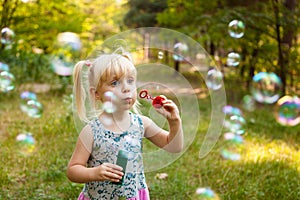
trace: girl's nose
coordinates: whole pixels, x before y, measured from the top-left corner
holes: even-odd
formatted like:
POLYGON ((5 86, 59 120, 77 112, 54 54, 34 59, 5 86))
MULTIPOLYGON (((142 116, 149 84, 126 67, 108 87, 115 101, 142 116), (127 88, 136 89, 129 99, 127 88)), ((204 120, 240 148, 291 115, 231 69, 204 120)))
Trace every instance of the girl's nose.
POLYGON ((129 84, 125 82, 123 85, 122 92, 125 93, 130 92, 130 85, 129 84))

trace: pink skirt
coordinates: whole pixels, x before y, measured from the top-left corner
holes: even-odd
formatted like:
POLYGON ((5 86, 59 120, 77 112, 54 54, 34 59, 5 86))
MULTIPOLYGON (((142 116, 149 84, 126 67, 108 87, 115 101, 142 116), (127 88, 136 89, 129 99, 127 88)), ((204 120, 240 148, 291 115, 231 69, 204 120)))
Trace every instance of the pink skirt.
MULTIPOLYGON (((138 197, 135 197, 129 198, 126 200, 150 200, 149 193, 148 189, 146 188, 147 189, 143 189, 139 190, 138 195, 138 197)), ((83 192, 81 192, 78 198, 78 200, 90 200, 89 198, 85 197, 83 192)))

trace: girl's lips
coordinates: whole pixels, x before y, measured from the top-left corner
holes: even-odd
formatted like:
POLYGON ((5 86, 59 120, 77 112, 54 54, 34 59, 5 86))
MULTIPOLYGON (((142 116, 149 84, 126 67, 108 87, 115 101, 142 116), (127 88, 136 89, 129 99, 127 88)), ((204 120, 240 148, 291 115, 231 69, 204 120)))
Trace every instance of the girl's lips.
POLYGON ((125 102, 130 103, 132 100, 132 98, 128 97, 129 98, 125 98, 124 101, 127 101, 125 102))

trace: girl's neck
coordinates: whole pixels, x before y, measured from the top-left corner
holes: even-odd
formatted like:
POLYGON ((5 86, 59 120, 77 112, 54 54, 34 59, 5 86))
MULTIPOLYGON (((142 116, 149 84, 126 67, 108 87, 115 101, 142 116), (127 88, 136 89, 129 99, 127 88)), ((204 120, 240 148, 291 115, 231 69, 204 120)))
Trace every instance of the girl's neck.
POLYGON ((113 113, 107 113, 103 112, 100 116, 99 118, 100 120, 108 130, 115 132, 123 132, 127 130, 130 126, 131 122, 130 114, 128 113, 131 111, 127 110, 125 111, 117 111, 113 113), (108 121, 111 123, 104 123, 108 121))
POLYGON ((115 111, 116 112, 112 113, 111 114, 110 118, 111 117, 116 121, 121 121, 125 120, 129 118, 129 110, 121 111, 117 111, 119 110, 115 111))

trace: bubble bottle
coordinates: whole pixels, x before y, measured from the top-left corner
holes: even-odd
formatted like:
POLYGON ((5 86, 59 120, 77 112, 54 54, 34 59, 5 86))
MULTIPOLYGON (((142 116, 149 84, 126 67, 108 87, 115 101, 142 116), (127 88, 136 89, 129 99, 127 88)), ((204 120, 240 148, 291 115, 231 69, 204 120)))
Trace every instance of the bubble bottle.
POLYGON ((119 185, 123 185, 124 179, 125 174, 128 160, 129 156, 129 151, 126 150, 126 140, 122 142, 121 142, 118 153, 117 158, 116 165, 121 166, 122 168, 122 170, 123 174, 124 174, 119 182, 113 182, 113 184, 119 185))

